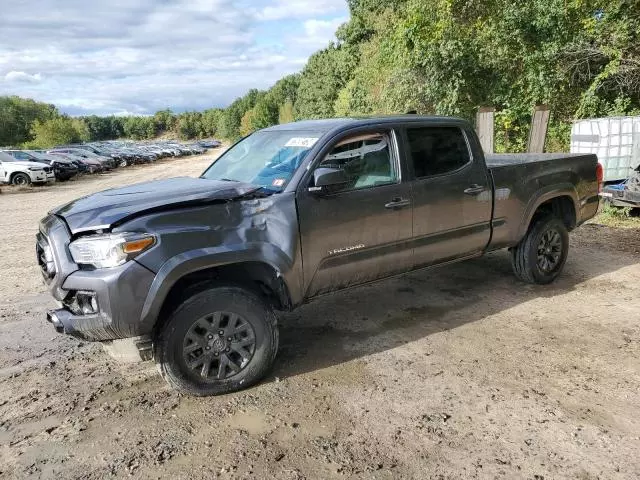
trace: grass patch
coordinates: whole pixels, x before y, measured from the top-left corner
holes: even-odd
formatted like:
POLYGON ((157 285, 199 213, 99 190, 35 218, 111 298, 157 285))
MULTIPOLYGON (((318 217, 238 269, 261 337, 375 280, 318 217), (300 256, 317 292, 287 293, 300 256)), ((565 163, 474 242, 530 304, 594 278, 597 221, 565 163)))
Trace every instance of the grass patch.
POLYGON ((609 205, 607 205, 602 208, 598 214, 593 220, 592 222, 618 228, 640 228, 640 217, 638 209, 624 208, 620 208, 609 205))

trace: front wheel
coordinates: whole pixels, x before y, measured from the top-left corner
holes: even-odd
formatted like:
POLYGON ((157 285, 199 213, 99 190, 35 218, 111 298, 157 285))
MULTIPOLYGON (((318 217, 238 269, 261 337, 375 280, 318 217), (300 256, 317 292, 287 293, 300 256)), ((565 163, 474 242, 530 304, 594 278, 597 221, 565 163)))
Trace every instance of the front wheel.
POLYGON ((19 186, 23 186, 30 185, 31 183, 31 179, 27 174, 23 173, 16 173, 12 178, 12 182, 11 180, 12 185, 19 186))
POLYGON ((520 243, 511 250, 512 267, 516 276, 523 281, 534 284, 548 284, 555 280, 563 269, 568 255, 569 245, 569 236, 565 225, 559 218, 552 216, 546 216, 535 220, 520 243))
POLYGON ((258 296, 244 288, 233 286, 222 286, 207 289, 188 298, 173 312, 154 343, 154 358, 163 377, 173 388, 183 393, 199 396, 215 395, 232 392, 251 386, 263 378, 272 366, 278 347, 277 318, 272 308, 258 296))

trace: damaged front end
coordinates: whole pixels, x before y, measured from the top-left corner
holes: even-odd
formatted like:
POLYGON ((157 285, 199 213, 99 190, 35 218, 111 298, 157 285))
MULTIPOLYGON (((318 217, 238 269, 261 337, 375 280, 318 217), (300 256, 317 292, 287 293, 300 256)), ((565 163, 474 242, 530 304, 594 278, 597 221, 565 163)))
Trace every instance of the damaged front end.
MULTIPOLYGON (((170 183, 172 190, 164 199, 160 190, 148 184, 110 191, 85 198, 56 210, 41 222, 35 250, 45 283, 62 308, 48 312, 47 319, 57 331, 85 340, 105 342, 109 346, 122 345, 121 339, 135 339, 133 348, 128 341, 125 352, 141 352, 137 345, 147 345, 166 302, 186 280, 194 277, 211 278, 212 272, 220 279, 239 282, 252 279, 257 286, 272 296, 276 308, 288 309, 301 295, 301 266, 295 196, 287 193, 273 195, 262 193, 259 188, 200 179, 175 179, 170 183), (130 246, 140 247, 145 242, 144 248, 133 255, 126 255, 130 246), (176 194, 177 184, 187 189, 183 196, 176 194), (123 255, 112 255, 114 247, 121 248, 123 255), (114 197, 121 199, 122 203, 114 203, 114 197)), ((155 187, 167 187, 166 180, 155 187)))

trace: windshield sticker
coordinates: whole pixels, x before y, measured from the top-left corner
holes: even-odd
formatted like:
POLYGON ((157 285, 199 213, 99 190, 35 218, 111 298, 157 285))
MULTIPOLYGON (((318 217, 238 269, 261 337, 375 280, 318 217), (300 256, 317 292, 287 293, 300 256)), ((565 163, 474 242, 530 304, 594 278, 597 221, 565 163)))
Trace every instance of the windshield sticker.
POLYGON ((278 179, 274 179, 272 183, 272 186, 277 187, 282 187, 285 183, 286 180, 281 178, 276 178, 278 179))
POLYGON ((302 137, 294 137, 289 140, 285 145, 287 147, 297 147, 310 148, 317 142, 319 138, 307 137, 306 138, 302 137))

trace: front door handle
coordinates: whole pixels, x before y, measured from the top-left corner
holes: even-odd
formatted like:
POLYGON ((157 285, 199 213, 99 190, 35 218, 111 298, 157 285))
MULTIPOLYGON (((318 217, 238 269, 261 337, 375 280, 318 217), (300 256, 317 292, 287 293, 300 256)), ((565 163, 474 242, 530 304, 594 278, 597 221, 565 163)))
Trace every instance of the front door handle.
POLYGON ((390 202, 385 204, 385 208, 390 209, 400 209, 408 206, 412 203, 407 199, 403 199, 398 197, 399 198, 395 198, 390 202))
POLYGON ((476 184, 472 185, 468 188, 464 190, 464 193, 468 195, 477 195, 485 191, 485 187, 480 185, 476 184))

